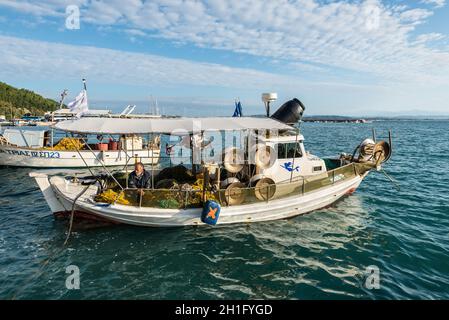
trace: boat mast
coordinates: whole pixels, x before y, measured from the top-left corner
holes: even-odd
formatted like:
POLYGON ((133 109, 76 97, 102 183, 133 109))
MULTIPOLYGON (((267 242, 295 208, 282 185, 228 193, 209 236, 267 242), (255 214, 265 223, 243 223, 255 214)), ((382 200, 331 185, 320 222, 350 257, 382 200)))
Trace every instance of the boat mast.
POLYGON ((59 110, 61 110, 63 105, 64 100, 68 93, 68 90, 66 89, 65 88, 61 94, 61 97, 59 106, 59 110))
MULTIPOLYGON (((59 105, 59 110, 61 110, 64 102, 65 97, 67 96, 68 90, 66 89, 65 88, 61 94, 61 97, 59 105)), ((52 127, 51 132, 51 147, 55 146, 54 145, 54 130, 52 127)), ((54 112, 56 111, 54 111, 50 114, 52 114, 51 120, 52 124, 54 121, 54 112)))

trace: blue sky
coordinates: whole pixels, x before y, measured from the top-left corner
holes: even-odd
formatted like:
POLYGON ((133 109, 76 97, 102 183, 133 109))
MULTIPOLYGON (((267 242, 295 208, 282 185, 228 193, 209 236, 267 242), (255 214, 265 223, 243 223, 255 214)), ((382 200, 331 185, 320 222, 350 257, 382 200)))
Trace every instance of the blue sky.
POLYGON ((68 88, 72 98, 81 88, 80 78, 87 77, 91 103, 97 107, 117 107, 136 102, 141 109, 148 107, 150 96, 157 97, 160 105, 178 109, 187 114, 192 108, 197 113, 219 112, 232 114, 234 98, 239 98, 250 113, 263 113, 260 94, 267 91, 278 92, 279 103, 296 96, 306 104, 308 114, 376 115, 381 114, 449 114, 449 9, 445 0, 383 1, 378 0, 352 1, 281 0, 277 1, 230 0, 194 1, 168 0, 93 1, 81 0, 20 1, 0 0, 0 80, 19 87, 26 87, 56 100, 61 89, 68 88), (80 12, 80 29, 69 29, 66 25, 69 5, 76 5, 80 12))

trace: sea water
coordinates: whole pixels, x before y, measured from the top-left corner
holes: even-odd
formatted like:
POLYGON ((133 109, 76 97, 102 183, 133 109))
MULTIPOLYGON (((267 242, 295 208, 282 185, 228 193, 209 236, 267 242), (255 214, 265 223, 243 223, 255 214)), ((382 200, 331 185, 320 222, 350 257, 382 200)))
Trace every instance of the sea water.
POLYGON ((209 227, 193 227, 162 229, 125 226, 86 227, 75 229, 67 245, 63 246, 67 230, 66 222, 54 220, 34 180, 27 176, 31 169, 15 168, 0 168, 0 299, 132 299, 361 299, 410 299, 449 298, 449 121, 381 121, 366 124, 303 123, 301 129, 305 137, 306 149, 319 156, 335 156, 342 152, 351 153, 361 140, 371 136, 371 129, 375 127, 379 139, 386 136, 388 128, 393 130, 393 157, 384 167, 386 172, 400 184, 400 191, 380 172, 371 172, 355 194, 342 199, 330 207, 287 220, 240 225, 209 227), (68 289, 67 280, 74 268, 79 270, 79 289, 68 289))

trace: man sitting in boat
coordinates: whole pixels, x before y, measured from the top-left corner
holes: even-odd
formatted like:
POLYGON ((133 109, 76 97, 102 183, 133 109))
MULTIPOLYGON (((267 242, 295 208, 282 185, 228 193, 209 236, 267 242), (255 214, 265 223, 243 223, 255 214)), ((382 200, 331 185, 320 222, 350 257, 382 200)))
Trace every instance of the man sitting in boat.
POLYGON ((151 177, 150 173, 145 170, 143 163, 139 162, 138 161, 135 165, 135 170, 129 174, 129 187, 132 188, 138 189, 140 190, 140 194, 143 195, 143 189, 147 189, 151 187, 151 177))

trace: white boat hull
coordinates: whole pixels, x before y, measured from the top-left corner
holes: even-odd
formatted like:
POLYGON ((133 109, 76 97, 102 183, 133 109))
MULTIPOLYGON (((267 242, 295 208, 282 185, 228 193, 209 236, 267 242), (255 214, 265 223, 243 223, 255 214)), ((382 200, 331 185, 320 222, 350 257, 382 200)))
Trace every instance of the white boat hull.
MULTIPOLYGON (((38 183, 50 208, 55 214, 70 213, 74 207, 76 212, 90 215, 96 218, 113 222, 139 226, 158 227, 172 227, 194 225, 206 225, 200 220, 202 208, 188 209, 167 209, 139 207, 119 205, 103 205, 95 203, 92 199, 96 192, 96 186, 90 186, 84 194, 78 199, 73 207, 73 202, 86 186, 79 185, 67 181, 63 178, 58 176, 50 177, 44 174, 36 173, 32 175, 38 183)), ((316 210, 330 205, 345 195, 355 191, 367 173, 365 173, 320 189, 305 194, 294 195, 281 199, 258 203, 226 207, 222 207, 219 219, 217 224, 248 223, 289 218, 316 210)))
MULTIPOLYGON (((78 152, 74 151, 60 151, 31 149, 0 145, 0 166, 26 167, 37 168, 74 168, 89 167, 114 166, 124 166, 127 161, 127 157, 125 151, 103 151, 93 150, 95 151, 86 150, 80 151, 82 158, 78 152)), ((159 149, 152 150, 128 151, 128 156, 135 157, 145 164, 158 164, 160 153, 159 149)))

